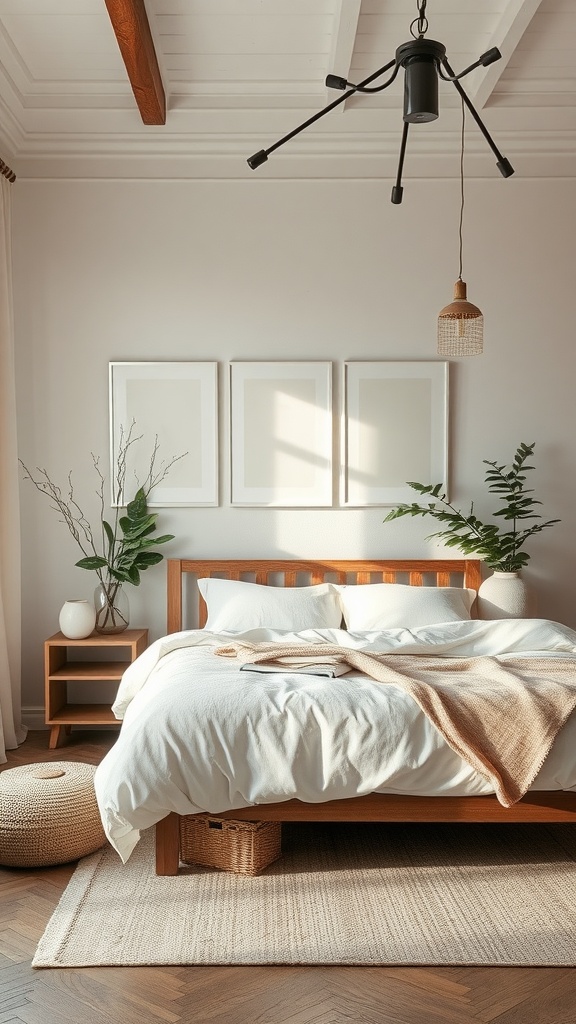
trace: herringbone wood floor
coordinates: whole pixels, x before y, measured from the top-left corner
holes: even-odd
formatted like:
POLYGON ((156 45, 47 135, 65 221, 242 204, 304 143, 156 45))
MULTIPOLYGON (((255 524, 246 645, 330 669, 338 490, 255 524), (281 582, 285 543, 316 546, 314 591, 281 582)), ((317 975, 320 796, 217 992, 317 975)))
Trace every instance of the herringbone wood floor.
MULTIPOLYGON (((101 968, 70 970, 31 970, 30 962, 40 935, 74 869, 74 865, 41 870, 0 869, 0 1024, 144 1024, 177 1024, 181 1022, 210 1022, 214 1024, 393 1024, 475 1024, 494 1021, 500 1024, 576 1024, 576 969, 394 968, 229 967, 101 968)), ((47 750, 48 733, 34 732, 18 750, 11 752, 4 770, 22 763, 70 759, 97 764, 116 738, 117 732, 85 732, 74 730, 66 746, 53 752, 47 750)))

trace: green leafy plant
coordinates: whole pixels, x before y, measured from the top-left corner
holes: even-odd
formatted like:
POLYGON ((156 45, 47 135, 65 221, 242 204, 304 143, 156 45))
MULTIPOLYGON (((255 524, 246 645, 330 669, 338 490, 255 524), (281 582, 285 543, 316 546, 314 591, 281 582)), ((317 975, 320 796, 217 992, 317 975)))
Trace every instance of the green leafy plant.
POLYGON ((482 460, 487 467, 485 478, 489 492, 499 495, 504 504, 492 514, 509 523, 509 529, 503 529, 497 524, 481 522, 475 514, 473 502, 467 514, 454 507, 448 500, 442 484, 430 485, 409 481, 408 485, 422 495, 429 495, 434 500, 426 504, 400 504, 387 515, 384 523, 405 516, 429 516, 444 525, 442 529, 430 535, 431 538, 441 538, 446 546, 460 549, 464 554, 478 556, 494 571, 518 572, 529 560, 529 554, 522 549, 529 538, 560 521, 556 519, 525 525, 526 521, 541 518, 534 508, 542 503, 532 496, 534 491, 526 487, 526 472, 535 468, 526 462, 534 453, 535 443, 528 445, 521 443, 511 465, 499 465, 494 461, 482 460))
POLYGON ((105 516, 105 478, 101 470, 99 457, 91 454, 93 465, 99 480, 97 492, 100 505, 100 530, 95 533, 89 520, 75 498, 71 472, 69 473, 66 494, 50 477, 46 469, 36 468, 36 476, 19 460, 27 479, 31 481, 40 493, 46 496, 84 555, 75 565, 95 572, 101 584, 104 597, 104 605, 97 620, 96 628, 104 630, 127 627, 127 622, 117 604, 118 592, 123 583, 140 584, 141 573, 162 560, 163 554, 152 549, 175 538, 171 535, 154 536, 158 514, 149 512, 147 500, 151 490, 165 478, 173 464, 187 453, 157 463, 159 445, 156 437, 150 458, 148 473, 145 481, 138 485, 133 499, 126 504, 126 515, 122 514, 126 484, 128 452, 143 437, 134 435, 134 422, 127 432, 121 431, 119 443, 113 492, 114 511, 110 521, 105 516))

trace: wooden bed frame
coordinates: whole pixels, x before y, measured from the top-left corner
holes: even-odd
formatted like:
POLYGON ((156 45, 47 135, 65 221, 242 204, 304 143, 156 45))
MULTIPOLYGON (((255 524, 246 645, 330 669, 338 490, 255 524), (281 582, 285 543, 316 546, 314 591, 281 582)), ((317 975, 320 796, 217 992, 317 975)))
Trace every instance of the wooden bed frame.
MULTIPOLYGON (((282 560, 205 560, 171 559, 167 561, 168 581, 167 632, 171 633, 186 628, 202 628, 206 621, 206 606, 195 586, 192 602, 194 623, 188 626, 183 616, 188 581, 210 576, 286 587, 310 585, 326 582, 360 584, 379 582, 408 584, 414 586, 460 586, 478 590, 481 580, 480 561, 472 559, 440 560, 334 560, 310 561, 282 560)), ((500 822, 576 822, 576 793, 557 791, 531 792, 511 808, 504 808, 493 795, 472 797, 427 797, 375 794, 314 804, 294 800, 222 812, 219 817, 241 820, 277 821, 500 822)), ((170 813, 156 825, 156 874, 173 875, 178 873, 180 846, 180 815, 170 813)))

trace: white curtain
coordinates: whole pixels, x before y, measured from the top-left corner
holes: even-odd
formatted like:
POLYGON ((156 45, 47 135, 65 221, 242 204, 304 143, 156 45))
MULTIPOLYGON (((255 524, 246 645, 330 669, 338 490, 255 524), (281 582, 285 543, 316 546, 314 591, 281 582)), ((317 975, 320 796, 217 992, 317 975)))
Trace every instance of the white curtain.
POLYGON ((6 750, 15 748, 25 739, 26 731, 20 722, 21 710, 20 686, 21 682, 21 580, 20 557, 19 488, 17 450, 11 253, 10 183, 0 175, 0 764, 6 761, 6 750))

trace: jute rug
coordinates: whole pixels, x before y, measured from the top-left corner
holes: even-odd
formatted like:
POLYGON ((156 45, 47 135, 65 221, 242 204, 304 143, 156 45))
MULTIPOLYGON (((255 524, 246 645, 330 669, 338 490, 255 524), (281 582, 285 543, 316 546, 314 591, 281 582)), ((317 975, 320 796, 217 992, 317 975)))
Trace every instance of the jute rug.
POLYGON ((463 965, 576 965, 576 827, 568 825, 300 825, 283 825, 283 857, 258 877, 248 877, 192 866, 176 878, 159 878, 154 875, 152 835, 145 836, 125 867, 109 847, 81 861, 41 939, 32 965, 36 967, 69 967, 103 965, 218 964, 463 965))

